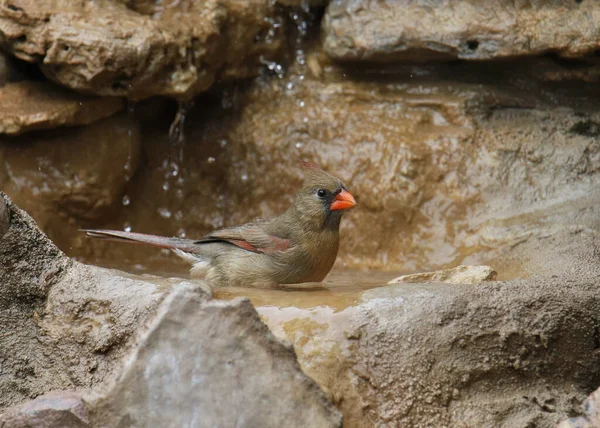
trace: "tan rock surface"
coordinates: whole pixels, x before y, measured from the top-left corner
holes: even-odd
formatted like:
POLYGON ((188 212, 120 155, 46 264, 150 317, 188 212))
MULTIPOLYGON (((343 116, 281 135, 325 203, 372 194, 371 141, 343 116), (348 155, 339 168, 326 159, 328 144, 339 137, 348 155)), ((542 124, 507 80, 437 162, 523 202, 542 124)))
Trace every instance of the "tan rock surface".
POLYGON ((91 423, 93 427, 132 426, 180 427, 249 426, 277 427, 289 424, 306 427, 341 427, 341 415, 327 400, 315 382, 302 373, 292 348, 275 339, 247 299, 240 299, 230 302, 207 300, 207 295, 191 284, 176 287, 160 307, 156 317, 148 327, 148 331, 138 337, 137 348, 127 360, 115 382, 96 397, 88 399, 91 423))
POLYGON ((120 205, 127 183, 137 168, 140 149, 139 126, 126 113, 96 122, 89 126, 60 129, 42 133, 29 133, 20 137, 0 138, 1 169, 5 172, 5 184, 1 187, 15 197, 15 201, 41 220, 42 227, 48 232, 63 228, 56 223, 74 217, 81 219, 96 219, 108 214, 116 203, 120 205))
POLYGON ((488 266, 466 266, 462 265, 455 268, 431 272, 417 273, 400 276, 388 282, 388 284, 409 283, 441 282, 451 284, 469 284, 474 285, 486 281, 494 280, 497 276, 497 272, 492 268, 488 266))
POLYGON ((166 95, 182 99, 190 99, 207 88, 218 78, 240 78, 256 75, 262 65, 261 60, 268 60, 278 55, 282 40, 279 30, 269 33, 272 25, 268 18, 277 19, 274 4, 266 0, 239 1, 233 0, 227 2, 187 0, 166 7, 160 2, 150 1, 120 2, 109 0, 86 2, 67 0, 62 2, 30 0, 3 0, 0 4, 0 33, 5 47, 18 58, 38 64, 46 76, 54 81, 77 91, 99 95, 124 96, 135 99, 145 98, 154 95, 166 95))
POLYGON ((254 292, 250 290, 229 290, 229 297, 248 294, 261 316, 276 335, 292 342, 304 371, 319 383, 343 413, 345 422, 354 427, 456 426, 461 427, 552 427, 565 418, 578 412, 590 389, 600 382, 600 363, 596 315, 600 307, 597 289, 600 280, 599 239, 592 233, 563 233, 559 239, 538 238, 539 245, 545 248, 544 260, 547 271, 527 280, 487 282, 477 286, 441 284, 398 284, 360 291, 361 286, 373 273, 354 274, 351 294, 346 284, 331 284, 322 290, 254 292))
POLYGON ((600 6, 595 1, 573 1, 547 0, 521 1, 501 0, 486 2, 474 0, 399 1, 335 0, 329 4, 323 22, 324 49, 333 59, 349 61, 423 61, 435 59, 451 59, 484 60, 542 54, 552 52, 564 57, 578 57, 592 53, 599 48, 596 23, 600 18, 600 6))
POLYGON ((13 82, 0 87, 0 134, 16 135, 35 130, 46 130, 66 126, 87 125, 110 116, 123 109, 125 104, 122 99, 114 98, 99 98, 83 96, 45 82, 27 81, 13 82))

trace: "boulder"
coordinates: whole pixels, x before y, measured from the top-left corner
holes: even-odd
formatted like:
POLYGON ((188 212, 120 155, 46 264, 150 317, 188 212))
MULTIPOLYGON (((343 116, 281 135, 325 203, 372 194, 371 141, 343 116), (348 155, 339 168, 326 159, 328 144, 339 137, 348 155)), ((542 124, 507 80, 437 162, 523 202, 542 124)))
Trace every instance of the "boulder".
POLYGON ((591 54, 600 47, 595 23, 600 17, 600 4, 588 1, 572 1, 538 0, 531 2, 504 0, 485 2, 474 0, 422 0, 406 2, 397 1, 335 0, 328 5, 322 24, 324 49, 332 59, 346 61, 359 61, 382 62, 442 60, 464 59, 469 60, 485 60, 537 55, 551 52, 566 58, 575 58, 591 54))
POLYGON ((129 2, 106 0, 87 2, 68 0, 63 2, 30 0, 6 0, 0 7, 0 33, 4 47, 18 58, 37 64, 49 79, 80 92, 98 95, 123 96, 133 99, 141 99, 156 95, 164 95, 187 100, 206 90, 217 79, 243 78, 256 75, 266 62, 277 57, 283 40, 281 28, 283 21, 277 14, 274 2, 266 0, 239 1, 235 0, 217 1, 184 0, 168 6, 153 0, 129 2))
POLYGON ((104 98, 83 96, 46 82, 32 81, 21 81, 19 82, 9 83, 0 88, 0 134, 17 135, 36 130, 45 130, 68 126, 87 125, 110 116, 123 109, 125 104, 121 98, 104 98))
MULTIPOLYGON (((551 247, 551 254, 546 254, 547 271, 528 279, 482 283, 477 286, 439 283, 397 284, 361 291, 365 280, 374 273, 354 274, 350 285, 331 283, 325 290, 272 291, 260 294, 249 290, 226 290, 227 296, 250 295, 262 318, 277 336, 293 344, 303 370, 317 381, 343 413, 345 424, 355 427, 456 426, 474 427, 503 426, 515 427, 530 426, 551 427, 579 410, 588 393, 600 383, 599 326, 597 316, 600 306, 597 290, 600 283, 599 238, 593 233, 566 233, 556 242, 540 237, 539 245, 551 247)), ((597 412, 588 402, 590 419, 597 412)))
POLYGON ((88 398, 91 427, 130 426, 195 427, 234 426, 253 426, 276 427, 291 423, 298 426, 315 427, 341 427, 341 415, 329 402, 316 383, 302 373, 291 347, 275 339, 246 298, 227 302, 210 300, 192 284, 176 286, 165 300, 146 332, 138 338, 136 350, 131 354, 114 383, 101 392, 99 396, 88 398))
POLYGON ((0 306, 0 360, 2 364, 0 383, 0 427, 35 427, 192 426, 203 427, 240 425, 275 427, 294 421, 303 426, 341 427, 341 414, 326 398, 319 386, 301 371, 293 349, 273 336, 246 298, 230 302, 211 300, 211 290, 206 283, 144 276, 140 277, 80 264, 66 257, 41 233, 29 216, 15 206, 5 195, 1 193, 10 226, 0 240, 0 306), (54 390, 62 390, 41 396, 32 401, 23 401, 54 390), (78 393, 64 391, 78 389, 78 393))
POLYGON ((0 379, 0 411, 10 406, 53 390, 67 390, 90 387, 100 383, 119 364, 128 340, 152 314, 155 307, 174 281, 153 278, 137 279, 102 269, 79 264, 64 255, 37 227, 31 218, 12 203, 4 194, 0 192, 2 204, 8 215, 9 226, 0 239, 0 323, 0 360, 3 364, 0 379))

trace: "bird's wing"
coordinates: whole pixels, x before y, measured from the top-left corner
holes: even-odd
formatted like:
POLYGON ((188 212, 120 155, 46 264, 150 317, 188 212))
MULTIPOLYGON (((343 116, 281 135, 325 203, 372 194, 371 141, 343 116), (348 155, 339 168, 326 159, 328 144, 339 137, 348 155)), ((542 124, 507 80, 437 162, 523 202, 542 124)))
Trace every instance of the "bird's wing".
POLYGON ((265 223, 251 223, 242 226, 222 229, 215 231, 196 241, 198 244, 210 242, 227 242, 249 251, 260 253, 270 254, 287 250, 291 247, 291 240, 270 234, 264 228, 265 223))

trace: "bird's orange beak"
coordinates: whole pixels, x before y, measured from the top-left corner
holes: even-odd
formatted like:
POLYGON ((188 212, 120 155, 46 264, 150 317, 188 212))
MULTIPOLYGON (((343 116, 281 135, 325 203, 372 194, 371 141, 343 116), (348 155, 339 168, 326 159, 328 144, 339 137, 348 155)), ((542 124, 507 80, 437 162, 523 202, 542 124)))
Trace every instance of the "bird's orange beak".
POLYGON ((356 202, 353 196, 346 190, 342 190, 339 194, 336 195, 330 206, 330 210, 334 211, 335 210, 343 210, 351 208, 355 206, 356 202))

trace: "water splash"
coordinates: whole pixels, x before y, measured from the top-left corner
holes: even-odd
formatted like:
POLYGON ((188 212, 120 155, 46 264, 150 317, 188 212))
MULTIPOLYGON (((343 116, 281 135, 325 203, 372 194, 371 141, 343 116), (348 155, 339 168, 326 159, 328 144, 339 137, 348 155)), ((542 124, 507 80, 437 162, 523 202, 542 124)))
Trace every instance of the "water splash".
POLYGON ((169 138, 172 143, 177 144, 181 144, 185 142, 185 138, 184 129, 186 116, 189 111, 193 106, 193 101, 178 101, 178 108, 174 119, 170 127, 169 132, 169 138))

